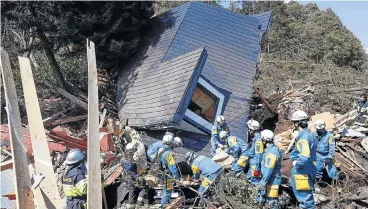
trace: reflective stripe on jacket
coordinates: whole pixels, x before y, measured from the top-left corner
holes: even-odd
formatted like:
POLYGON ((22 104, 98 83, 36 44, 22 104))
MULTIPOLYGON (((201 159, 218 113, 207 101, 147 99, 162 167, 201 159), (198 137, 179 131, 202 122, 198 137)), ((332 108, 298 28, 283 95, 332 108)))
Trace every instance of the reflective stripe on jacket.
POLYGON ((216 163, 216 162, 209 158, 204 156, 198 156, 193 162, 191 167, 193 172, 193 177, 197 179, 199 178, 201 174, 206 177, 210 177, 212 175, 217 174, 218 171, 221 170, 221 166, 216 163))
POLYGON ((260 182, 260 185, 267 185, 268 182, 272 176, 281 176, 282 160, 282 156, 280 151, 278 147, 274 144, 270 144, 265 150, 263 155, 262 162, 262 166, 261 170, 262 174, 262 178, 260 182))
POLYGON ((324 131, 320 137, 317 132, 315 132, 313 133, 313 137, 317 144, 317 149, 316 147, 317 153, 317 158, 328 158, 333 159, 335 154, 335 142, 333 134, 327 131, 324 131))
POLYGON ((81 197, 86 195, 87 193, 87 180, 85 176, 87 171, 85 166, 84 163, 83 164, 77 167, 75 167, 67 171, 64 175, 62 180, 62 184, 65 196, 68 197, 81 197))
POLYGON ((233 157, 237 160, 240 156, 247 156, 247 158, 250 154, 250 146, 244 140, 239 138, 235 136, 230 136, 227 138, 228 152, 232 152, 233 157))
POLYGON ((256 132, 252 140, 252 144, 250 150, 249 155, 252 159, 251 160, 251 164, 255 166, 255 170, 260 171, 261 167, 262 158, 264 151, 264 146, 259 132, 256 132))
POLYGON ((179 173, 177 168, 173 153, 172 151, 168 146, 164 145, 159 150, 158 152, 159 154, 161 150, 168 149, 168 150, 164 152, 161 156, 160 162, 162 167, 166 170, 168 170, 172 177, 178 180, 179 179, 180 179, 179 173))
POLYGON ((311 164, 316 161, 316 143, 313 138, 311 133, 310 132, 307 128, 304 128, 299 134, 296 138, 295 143, 295 145, 290 155, 290 159, 296 160, 296 163, 295 167, 298 168, 304 168, 307 164, 311 164))

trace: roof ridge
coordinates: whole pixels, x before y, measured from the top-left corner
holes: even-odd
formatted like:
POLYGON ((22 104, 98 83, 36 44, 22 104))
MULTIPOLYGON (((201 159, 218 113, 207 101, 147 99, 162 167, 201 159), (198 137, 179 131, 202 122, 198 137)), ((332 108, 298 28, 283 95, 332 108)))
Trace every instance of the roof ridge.
MULTIPOLYGON (((189 4, 189 5, 186 11, 185 12, 184 16, 179 25, 172 40, 171 41, 164 55, 160 61, 160 63, 164 62, 166 56, 168 51, 169 51, 169 50, 175 39, 177 34, 181 27, 183 22, 186 17, 189 10, 192 5, 193 2, 189 2, 185 4, 189 4)), ((168 61, 167 59, 165 62, 168 61)))

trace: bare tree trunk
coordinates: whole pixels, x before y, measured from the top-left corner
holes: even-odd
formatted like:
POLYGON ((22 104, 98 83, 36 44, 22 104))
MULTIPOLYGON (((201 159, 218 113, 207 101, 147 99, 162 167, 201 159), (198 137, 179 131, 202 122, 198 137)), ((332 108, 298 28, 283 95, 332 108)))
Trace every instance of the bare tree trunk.
MULTIPOLYGON (((61 71, 61 69, 57 62, 57 61, 53 52, 51 44, 47 38, 40 23, 38 23, 36 27, 36 30, 38 37, 41 41, 46 54, 48 60, 52 69, 53 75, 56 81, 58 86, 59 86, 63 89, 67 90, 66 83, 61 71)), ((29 2, 28 5, 30 12, 35 19, 38 19, 38 15, 37 15, 36 11, 31 2, 29 2)))

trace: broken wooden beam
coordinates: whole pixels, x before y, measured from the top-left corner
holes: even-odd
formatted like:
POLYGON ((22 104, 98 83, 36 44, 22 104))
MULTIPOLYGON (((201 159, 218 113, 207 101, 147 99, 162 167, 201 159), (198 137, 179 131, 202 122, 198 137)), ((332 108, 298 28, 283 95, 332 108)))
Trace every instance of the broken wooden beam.
POLYGON ((49 117, 48 117, 43 120, 44 124, 45 125, 57 119, 62 115, 65 114, 71 110, 75 108, 74 105, 73 106, 66 109, 61 112, 58 113, 49 117))
POLYGON ((88 107, 87 103, 84 102, 80 100, 80 99, 66 91, 65 90, 58 87, 53 87, 56 91, 62 95, 67 98, 72 102, 81 107, 87 110, 88 108, 88 107))
POLYGON ((271 108, 271 107, 267 100, 261 91, 254 85, 253 84, 253 88, 255 91, 260 97, 262 101, 271 112, 272 113, 276 112, 271 108))
POLYGON ((33 209, 34 205, 32 191, 30 187, 31 184, 30 179, 30 174, 31 173, 27 172, 28 167, 27 158, 27 154, 24 143, 24 139, 22 135, 21 117, 20 117, 18 101, 13 75, 10 64, 9 57, 6 51, 1 48, 1 65, 0 63, 1 68, 2 76, 4 84, 4 89, 7 108, 7 113, 9 125, 10 133, 10 143, 12 148, 14 180, 14 184, 16 195, 16 208, 27 209, 33 209))
POLYGON ((95 44, 91 41, 87 40, 87 49, 88 71, 88 144, 87 149, 88 169, 87 173, 88 177, 87 198, 87 209, 102 209, 102 193, 100 192, 102 188, 101 183, 96 183, 101 181, 101 171, 100 158, 99 125, 99 112, 98 95, 97 76, 97 72, 95 50, 95 44))
POLYGON ((0 171, 6 170, 12 168, 13 166, 13 160, 8 160, 4 162, 1 162, 0 165, 0 169, 1 167, 0 171))
POLYGON ((79 115, 81 116, 76 116, 60 119, 47 123, 44 123, 45 126, 52 126, 64 124, 77 121, 83 120, 87 119, 87 115, 79 115))
POLYGON ((343 156, 347 158, 362 170, 365 171, 367 170, 365 169, 358 163, 353 159, 337 146, 336 147, 343 156))
POLYGON ((39 186, 49 201, 45 201, 48 208, 62 208, 61 203, 60 194, 58 193, 58 189, 49 150, 48 143, 43 125, 41 113, 31 67, 29 59, 22 57, 18 57, 21 74, 23 90, 29 127, 36 170, 41 173, 45 177, 39 186))
POLYGON ((183 202, 185 198, 182 196, 177 198, 169 204, 166 208, 167 209, 176 209, 180 207, 180 206, 183 202))

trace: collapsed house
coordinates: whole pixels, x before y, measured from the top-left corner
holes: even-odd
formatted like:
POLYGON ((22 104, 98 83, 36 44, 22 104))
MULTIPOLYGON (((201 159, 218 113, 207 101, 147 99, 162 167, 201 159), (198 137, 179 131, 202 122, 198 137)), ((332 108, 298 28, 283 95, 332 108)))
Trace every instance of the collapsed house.
MULTIPOLYGON (((190 2, 159 15, 153 18, 153 28, 142 47, 141 51, 122 70, 118 81, 117 100, 120 121, 128 120, 128 125, 137 129, 144 130, 149 136, 144 136, 144 141, 149 144, 156 140, 150 136, 157 136, 160 130, 182 130, 179 134, 183 139, 184 147, 206 155, 209 155, 209 135, 217 115, 224 115, 231 128, 231 134, 242 138, 246 138, 246 123, 249 111, 249 101, 253 92, 252 85, 261 48, 260 44, 262 38, 268 30, 271 20, 271 12, 255 15, 242 15, 220 8, 197 2, 190 2)), ((177 155, 178 159, 184 156, 185 150, 179 148, 177 155)))

